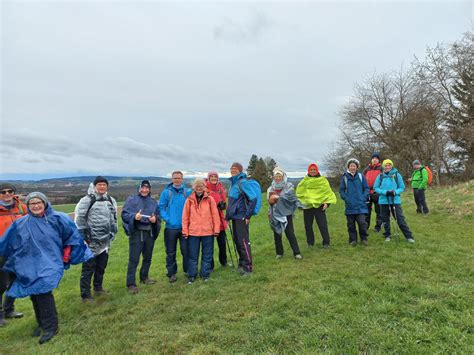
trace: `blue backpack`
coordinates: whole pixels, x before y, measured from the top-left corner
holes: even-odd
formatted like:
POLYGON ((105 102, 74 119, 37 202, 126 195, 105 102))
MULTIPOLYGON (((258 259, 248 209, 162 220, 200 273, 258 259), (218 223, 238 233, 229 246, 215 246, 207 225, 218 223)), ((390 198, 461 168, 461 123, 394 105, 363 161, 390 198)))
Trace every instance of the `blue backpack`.
MULTIPOLYGON (((252 211, 252 215, 257 215, 259 212, 261 208, 262 204, 262 191, 260 185, 257 180, 251 179, 245 179, 248 181, 250 189, 255 193, 257 197, 256 196, 257 201, 254 210, 252 211)), ((239 181, 238 186, 239 189, 242 193, 242 190, 240 184, 241 184, 243 179, 239 181)), ((246 203, 247 205, 247 196, 243 193, 246 203)))

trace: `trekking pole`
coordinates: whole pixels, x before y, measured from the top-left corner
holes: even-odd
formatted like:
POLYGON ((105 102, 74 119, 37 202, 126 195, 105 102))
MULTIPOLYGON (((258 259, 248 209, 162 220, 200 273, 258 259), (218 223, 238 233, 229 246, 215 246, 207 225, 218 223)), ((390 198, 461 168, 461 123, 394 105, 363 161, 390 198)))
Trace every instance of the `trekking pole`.
POLYGON ((236 263, 237 261, 237 250, 234 237, 232 226, 231 225, 231 221, 229 224, 229 229, 232 237, 235 255, 236 263))
POLYGON ((394 235, 396 238, 397 243, 399 242, 400 232, 396 215, 395 207, 394 202, 394 198, 392 195, 392 204, 389 205, 390 211, 391 215, 392 214, 394 222, 393 227, 394 235))
POLYGON ((231 248, 228 241, 227 234, 225 234, 225 239, 227 246, 227 247, 230 257, 232 265, 230 266, 235 267, 234 258, 233 259, 231 248))

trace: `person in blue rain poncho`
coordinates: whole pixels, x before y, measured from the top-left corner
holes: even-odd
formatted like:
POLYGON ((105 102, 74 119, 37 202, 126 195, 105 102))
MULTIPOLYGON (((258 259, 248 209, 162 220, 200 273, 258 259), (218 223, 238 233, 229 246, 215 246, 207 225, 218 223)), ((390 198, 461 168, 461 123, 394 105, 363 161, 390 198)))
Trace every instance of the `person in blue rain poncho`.
POLYGON ((58 287, 64 272, 72 264, 79 264, 92 258, 93 254, 87 246, 74 223, 66 214, 53 210, 46 196, 39 192, 31 192, 26 199, 26 204, 28 208, 28 214, 13 223, 0 240, 0 258, 4 259, 3 271, 10 273, 14 279, 6 295, 16 298, 30 296, 33 306, 38 325, 32 335, 41 336, 39 342, 42 344, 52 339, 58 332, 58 320, 54 298, 52 291, 58 287))

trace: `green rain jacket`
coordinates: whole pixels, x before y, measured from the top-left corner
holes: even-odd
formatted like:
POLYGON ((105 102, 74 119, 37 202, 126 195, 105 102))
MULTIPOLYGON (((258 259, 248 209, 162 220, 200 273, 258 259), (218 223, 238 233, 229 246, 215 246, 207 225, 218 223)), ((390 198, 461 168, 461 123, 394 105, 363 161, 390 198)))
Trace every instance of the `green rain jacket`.
POLYGON ((296 195, 299 200, 303 206, 304 209, 314 208, 318 208, 323 204, 335 204, 337 200, 336 196, 330 186, 328 181, 325 177, 321 176, 315 177, 305 176, 299 183, 296 190, 296 195))
POLYGON ((422 168, 416 170, 412 173, 411 180, 411 187, 414 189, 426 189, 428 185, 428 174, 427 170, 423 167, 420 167, 422 168))

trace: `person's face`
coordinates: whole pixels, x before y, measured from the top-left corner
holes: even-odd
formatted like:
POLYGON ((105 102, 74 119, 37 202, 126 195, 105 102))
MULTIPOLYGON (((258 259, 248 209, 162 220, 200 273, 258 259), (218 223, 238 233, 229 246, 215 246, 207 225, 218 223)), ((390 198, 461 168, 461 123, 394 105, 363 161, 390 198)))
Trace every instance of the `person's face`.
POLYGON ((212 184, 214 184, 214 185, 218 183, 218 177, 215 175, 211 175, 209 178, 209 182, 212 184))
POLYGON ((205 185, 203 183, 199 183, 195 185, 194 189, 197 194, 201 194, 203 193, 205 189, 205 185))
POLYGON ((276 174, 274 177, 274 181, 277 183, 281 183, 279 182, 283 181, 283 176, 279 174, 276 174))
POLYGON ((380 164, 378 163, 380 162, 379 159, 377 157, 373 157, 371 161, 372 165, 380 164))
POLYGON ((354 174, 357 170, 357 165, 354 163, 350 163, 348 169, 351 174, 354 174))
POLYGON ((172 182, 174 186, 179 186, 181 185, 183 180, 183 176, 180 174, 173 174, 172 177, 172 182))
POLYGON ((8 189, 1 190, 0 193, 0 200, 8 204, 10 204, 13 200, 14 195, 15 191, 7 188, 8 189))
POLYGON ((384 171, 387 172, 391 171, 392 167, 392 165, 388 164, 387 163, 384 167, 384 171))
POLYGON ((414 169, 419 169, 421 166, 421 164, 413 164, 414 169))
POLYGON ((36 216, 42 216, 44 213, 45 207, 44 202, 40 199, 36 198, 32 198, 28 203, 28 207, 32 214, 36 216))
POLYGON ((107 192, 108 186, 105 182, 98 182, 95 187, 97 192, 97 193, 101 194, 105 194, 107 192))
POLYGON ((139 191, 140 195, 144 197, 145 197, 146 195, 147 197, 150 192, 150 188, 147 186, 141 186, 139 191))
POLYGON ((231 167, 230 170, 231 176, 235 176, 239 174, 240 172, 238 168, 236 167, 231 167))
POLYGON ((316 176, 318 172, 316 168, 315 167, 311 167, 309 170, 309 175, 312 176, 316 176))

